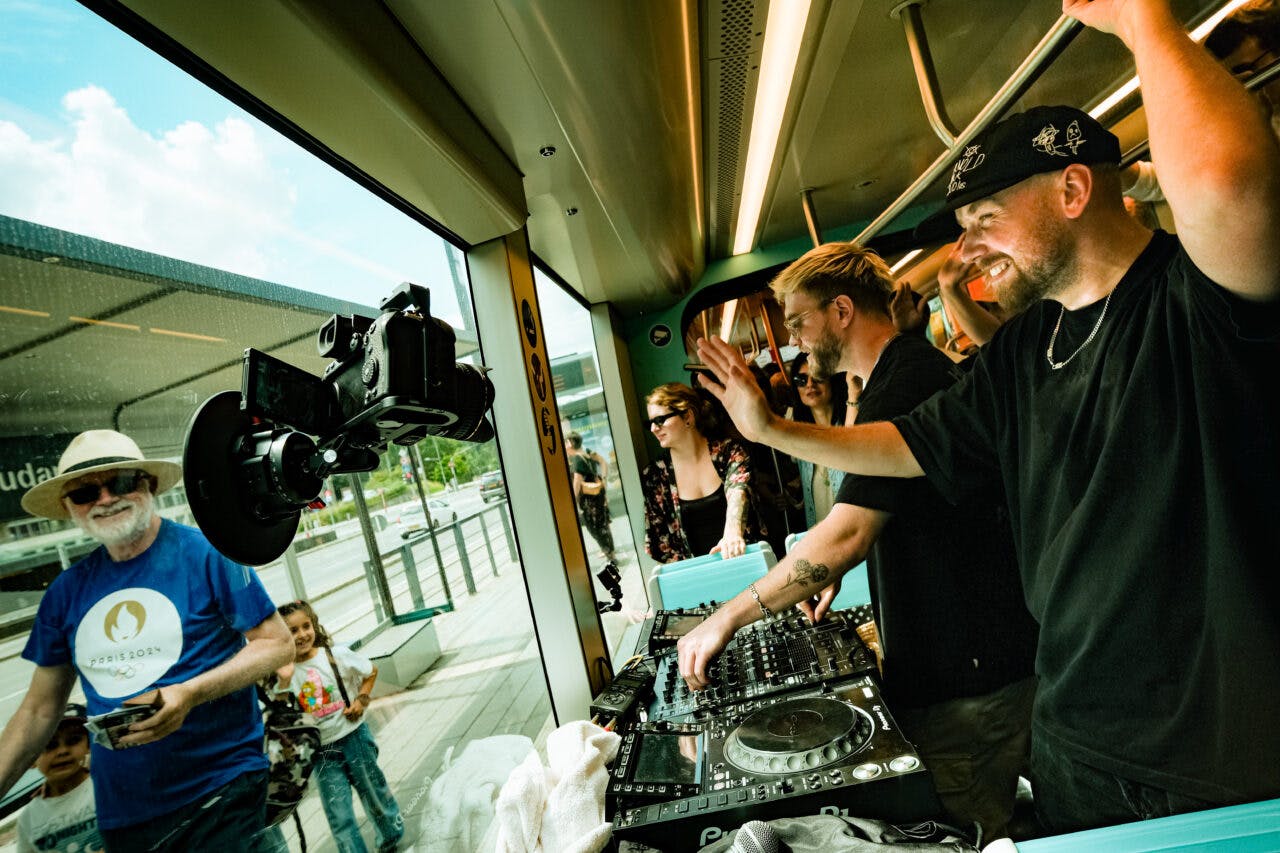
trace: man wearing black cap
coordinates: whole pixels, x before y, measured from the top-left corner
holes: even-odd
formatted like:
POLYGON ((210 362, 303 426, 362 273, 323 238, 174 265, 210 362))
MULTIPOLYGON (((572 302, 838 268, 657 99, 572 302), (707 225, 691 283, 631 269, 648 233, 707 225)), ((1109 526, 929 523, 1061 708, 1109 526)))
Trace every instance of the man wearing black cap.
POLYGON ((1065 107, 1036 109, 999 122, 964 151, 952 172, 947 200, 964 232, 963 258, 980 266, 1002 301, 1031 306, 996 333, 965 380, 894 421, 824 431, 774 418, 759 404, 734 352, 718 341, 701 342, 699 351, 725 385, 709 384, 746 436, 842 471, 908 477, 924 475, 955 501, 998 478, 1008 494, 1028 606, 1041 625, 1036 667, 1040 682, 1034 713, 1032 771, 1038 812, 1055 833, 1280 795, 1280 725, 1280 615, 1273 588, 1279 541, 1280 404, 1273 393, 1280 324, 1280 148, 1251 97, 1212 57, 1188 38, 1163 0, 1065 0, 1064 12, 1120 38, 1135 54, 1153 152, 1179 236, 1149 231, 1126 214, 1120 198, 1116 140, 1083 112, 1065 107))

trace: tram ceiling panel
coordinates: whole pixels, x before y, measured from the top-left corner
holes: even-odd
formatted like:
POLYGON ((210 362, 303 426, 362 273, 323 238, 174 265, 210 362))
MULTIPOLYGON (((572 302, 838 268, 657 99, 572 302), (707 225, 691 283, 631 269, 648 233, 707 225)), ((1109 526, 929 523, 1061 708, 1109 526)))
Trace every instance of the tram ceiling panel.
POLYGON ((168 2, 164 0, 85 0, 86 4, 153 44, 158 36, 162 52, 199 74, 210 69, 327 150, 467 242, 482 242, 521 227, 527 215, 519 171, 460 100, 383 3, 342 0, 225 0, 213 5, 168 2), (150 33, 137 30, 122 6, 154 29, 150 33))
MULTIPOLYGON (((773 197, 762 215, 758 245, 775 245, 807 235, 802 196, 808 189, 828 239, 847 237, 885 210, 945 149, 928 120, 913 66, 903 19, 894 12, 904 6, 903 0, 851 0, 831 4, 818 43, 810 47, 808 80, 791 129, 780 141, 773 197)), ((1061 17, 1061 3, 1044 0, 1028 3, 1005 0, 922 0, 915 4, 940 88, 940 105, 958 127, 968 125, 1061 17)), ((1132 59, 1117 38, 1085 29, 1008 112, 1039 104, 1066 103, 1089 108, 1133 73, 1132 59)), ((920 208, 888 226, 888 232, 911 226, 925 211, 941 205, 945 181, 939 179, 917 202, 920 208)), ((1173 0, 1174 11, 1185 22, 1195 22, 1220 5, 1220 0, 1173 0)), ((711 221, 724 214, 713 206, 711 221)))
POLYGON ((697 23, 693 7, 680 2, 597 2, 593 0, 496 0, 490 3, 426 2, 419 0, 389 0, 390 8, 524 175, 531 250, 590 302, 611 301, 626 311, 676 301, 701 274, 704 250, 693 148, 699 146, 696 69, 692 69, 697 23))

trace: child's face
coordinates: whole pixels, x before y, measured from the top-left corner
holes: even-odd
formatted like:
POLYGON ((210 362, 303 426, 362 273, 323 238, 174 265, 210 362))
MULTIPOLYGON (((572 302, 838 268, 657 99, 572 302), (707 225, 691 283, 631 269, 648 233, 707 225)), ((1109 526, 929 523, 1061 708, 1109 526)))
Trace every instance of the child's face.
POLYGON ((290 629, 295 645, 296 658, 300 660, 307 658, 314 647, 315 633, 313 625, 309 617, 304 610, 295 610, 287 616, 285 620, 290 629))
POLYGON ((69 779, 83 771, 90 748, 87 732, 81 724, 60 724, 51 740, 37 758, 35 764, 36 768, 49 782, 56 783, 69 779))

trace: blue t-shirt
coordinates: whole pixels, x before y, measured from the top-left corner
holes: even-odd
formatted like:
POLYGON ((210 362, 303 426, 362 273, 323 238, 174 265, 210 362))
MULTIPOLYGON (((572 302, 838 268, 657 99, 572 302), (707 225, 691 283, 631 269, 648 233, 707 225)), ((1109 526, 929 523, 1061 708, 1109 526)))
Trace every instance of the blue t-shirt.
MULTIPOLYGON (((245 645, 244 635, 276 610, 255 572, 220 555, 199 531, 164 519, 155 542, 138 557, 116 564, 101 547, 57 577, 43 596, 23 657, 41 666, 72 664, 80 676, 90 715, 118 708, 124 700, 158 687, 183 682, 224 663, 245 645)), ((118 751, 92 746, 92 774, 101 828, 127 827, 180 808, 246 772, 266 768, 262 725, 253 688, 247 687, 193 708, 180 729, 157 742, 118 751)))

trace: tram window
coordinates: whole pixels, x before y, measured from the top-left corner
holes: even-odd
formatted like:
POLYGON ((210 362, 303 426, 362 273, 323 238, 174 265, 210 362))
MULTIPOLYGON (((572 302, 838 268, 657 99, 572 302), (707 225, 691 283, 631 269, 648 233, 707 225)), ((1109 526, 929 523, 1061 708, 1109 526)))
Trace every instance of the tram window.
POLYGON ((599 575, 611 556, 621 575, 621 609, 605 611, 601 617, 611 655, 616 658, 628 626, 649 608, 646 591, 628 517, 628 507, 622 488, 610 414, 606 406, 589 311, 571 298, 543 271, 535 268, 535 284, 544 322, 554 390, 565 437, 575 434, 581 438, 582 449, 574 450, 604 475, 605 489, 600 496, 580 496, 578 506, 579 521, 598 600, 612 604, 613 592, 599 582, 599 575))
MULTIPOLYGON (((31 518, 19 506, 22 493, 54 472, 67 441, 82 430, 113 427, 135 438, 149 458, 180 460, 190 415, 214 392, 240 388, 241 353, 258 347, 318 376, 326 365, 315 349, 318 328, 334 313, 374 314, 379 300, 406 279, 430 287, 432 313, 457 329, 460 360, 473 359, 478 345, 463 252, 153 54, 73 1, 0 6, 0 42, 31 48, 0 51, 0 163, 0 258, 0 504, 0 643, 12 651, 0 661, 3 681, 12 686, 0 699, 0 725, 10 721, 34 668, 19 655, 44 588, 97 544, 70 523, 31 518)), ((469 747, 500 733, 507 751, 489 760, 518 762, 514 741, 537 747, 551 727, 550 707, 506 500, 488 503, 478 494, 482 473, 499 468, 495 446, 428 438, 415 447, 389 449, 374 472, 327 481, 324 509, 307 513, 286 556, 256 570, 275 603, 307 597, 336 641, 383 660, 376 695, 398 692, 366 717, 383 750, 380 763, 410 827, 417 828, 471 790, 469 747), (411 527, 412 516, 425 505, 433 523, 411 527), (404 669, 400 649, 431 668, 404 669)), ((298 811, 312 847, 331 836, 315 783, 298 811)), ((155 501, 162 517, 193 524, 181 484, 155 501)), ((14 818, 0 819, 0 847, 13 840, 14 818)), ((589 429, 607 437, 601 411, 591 409, 589 429)), ((29 774, 13 791, 33 789, 39 775, 29 774)), ((374 829, 364 820, 360 829, 369 844, 374 829)), ((292 821, 284 832, 297 849, 292 821)))

